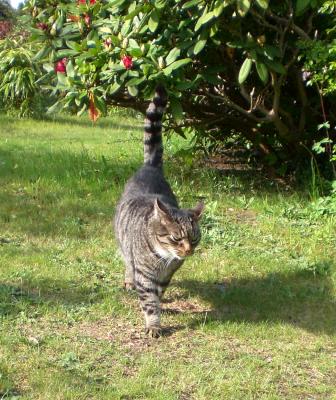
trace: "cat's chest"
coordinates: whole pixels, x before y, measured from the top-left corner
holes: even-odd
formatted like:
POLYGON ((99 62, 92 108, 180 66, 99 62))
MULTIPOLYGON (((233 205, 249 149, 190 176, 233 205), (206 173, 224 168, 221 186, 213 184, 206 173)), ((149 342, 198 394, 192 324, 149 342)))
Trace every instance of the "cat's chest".
POLYGON ((170 259, 161 259, 161 261, 158 266, 156 270, 157 276, 160 281, 165 281, 170 280, 172 276, 179 267, 183 264, 183 260, 175 258, 174 259, 168 258, 170 259))
POLYGON ((160 260, 161 261, 157 264, 160 265, 160 270, 166 271, 175 270, 183 263, 183 260, 178 258, 173 258, 171 253, 164 249, 160 248, 156 248, 155 250, 156 256, 158 256, 160 260))

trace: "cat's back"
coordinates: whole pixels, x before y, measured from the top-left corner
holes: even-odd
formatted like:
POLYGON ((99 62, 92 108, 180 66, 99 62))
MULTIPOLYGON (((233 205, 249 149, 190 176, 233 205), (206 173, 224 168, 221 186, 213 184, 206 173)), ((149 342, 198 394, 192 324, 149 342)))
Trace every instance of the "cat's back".
POLYGON ((178 207, 177 200, 163 174, 162 169, 144 164, 128 181, 116 209, 115 220, 115 226, 117 234, 121 230, 134 231, 142 228, 143 224, 147 221, 153 211, 154 203, 156 198, 173 207, 178 207))
POLYGON ((176 203, 176 199, 169 185, 164 176, 163 172, 161 168, 155 167, 148 165, 144 165, 129 179, 125 187, 121 200, 131 198, 136 198, 144 196, 147 196, 151 198, 156 195, 166 197, 171 201, 176 203))

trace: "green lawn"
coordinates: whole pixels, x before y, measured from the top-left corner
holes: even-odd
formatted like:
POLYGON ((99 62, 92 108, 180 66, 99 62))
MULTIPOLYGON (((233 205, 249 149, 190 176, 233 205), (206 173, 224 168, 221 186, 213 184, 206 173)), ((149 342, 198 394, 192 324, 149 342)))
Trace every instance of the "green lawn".
POLYGON ((143 321, 136 296, 123 291, 123 265, 117 253, 112 231, 112 218, 116 202, 127 179, 142 162, 142 120, 117 115, 113 118, 103 119, 94 126, 85 119, 65 117, 52 121, 17 120, 1 115, 0 128, 0 399, 151 399, 155 400, 230 399, 336 399, 336 301, 335 279, 336 275, 336 216, 320 217, 306 194, 278 188, 275 182, 261 181, 255 176, 232 176, 196 166, 187 166, 173 155, 186 144, 182 139, 166 142, 166 173, 183 206, 191 206, 204 195, 207 207, 203 222, 203 240, 198 250, 175 276, 167 293, 162 322, 166 328, 165 335, 157 340, 147 338, 143 332, 143 321))

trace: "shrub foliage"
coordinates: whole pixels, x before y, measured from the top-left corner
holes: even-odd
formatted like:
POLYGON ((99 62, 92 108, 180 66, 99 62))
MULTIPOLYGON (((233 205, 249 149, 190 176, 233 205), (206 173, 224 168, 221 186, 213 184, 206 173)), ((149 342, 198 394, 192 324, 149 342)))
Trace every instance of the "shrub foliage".
POLYGON ((29 0, 26 4, 26 23, 31 26, 32 39, 43 45, 34 57, 43 67, 46 85, 51 81, 60 98, 49 111, 56 111, 63 108, 75 110, 80 114, 88 110, 92 119, 106 112, 106 105, 113 104, 144 110, 144 100, 150 97, 157 82, 165 83, 170 95, 169 123, 180 135, 189 129, 196 133, 196 137, 220 141, 235 133, 242 135, 260 149, 270 162, 307 156, 312 145, 324 135, 316 127, 327 120, 331 125, 335 119, 327 97, 323 99, 315 84, 307 85, 307 55, 314 42, 327 40, 328 28, 333 28, 332 12, 319 8, 327 3, 316 0, 304 0, 273 2, 266 0, 109 0, 60 0, 29 0))

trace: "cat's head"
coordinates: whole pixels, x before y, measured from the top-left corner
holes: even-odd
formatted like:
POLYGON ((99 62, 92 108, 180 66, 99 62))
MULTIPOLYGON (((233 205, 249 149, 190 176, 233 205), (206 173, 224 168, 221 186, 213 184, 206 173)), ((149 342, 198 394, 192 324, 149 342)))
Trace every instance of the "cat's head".
POLYGON ((204 208, 204 203, 198 203, 195 208, 189 209, 175 209, 169 208, 158 199, 156 199, 154 203, 154 232, 156 244, 155 249, 158 254, 162 257, 167 258, 175 257, 176 258, 183 259, 192 254, 195 248, 201 240, 201 234, 198 223, 204 208))

